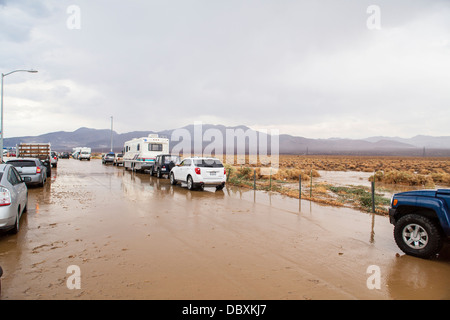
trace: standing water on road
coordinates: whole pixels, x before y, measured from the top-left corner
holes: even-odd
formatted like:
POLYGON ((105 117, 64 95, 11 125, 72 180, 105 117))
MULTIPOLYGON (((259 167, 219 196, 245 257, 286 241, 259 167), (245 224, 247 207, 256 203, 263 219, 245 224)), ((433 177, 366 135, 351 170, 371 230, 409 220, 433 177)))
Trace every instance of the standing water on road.
POLYGON ((21 231, 16 235, 6 234, 0 235, 0 263, 4 272, 2 279, 2 299, 291 299, 450 299, 450 255, 445 253, 432 260, 423 260, 403 255, 394 242, 388 218, 345 208, 329 207, 272 193, 227 186, 224 190, 189 191, 185 186, 171 186, 168 180, 127 171, 120 167, 102 164, 100 159, 82 162, 71 159, 60 159, 57 170, 52 170, 51 181, 42 188, 30 188, 28 210, 21 219, 21 231))

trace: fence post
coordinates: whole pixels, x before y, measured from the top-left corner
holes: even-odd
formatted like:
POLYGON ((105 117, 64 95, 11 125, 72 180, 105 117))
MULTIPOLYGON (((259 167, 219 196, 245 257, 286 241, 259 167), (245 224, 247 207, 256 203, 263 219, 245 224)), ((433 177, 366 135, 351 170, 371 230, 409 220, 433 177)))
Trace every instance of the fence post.
POLYGON ((371 182, 372 192, 372 212, 375 213, 375 182, 373 181, 371 182))
POLYGON ((302 191, 302 187, 301 182, 302 182, 301 175, 299 175, 299 200, 301 200, 302 191))
POLYGON ((253 181, 254 179, 254 190, 256 190, 256 170, 254 170, 253 181))
POLYGON ((310 198, 312 198, 312 170, 311 168, 310 177, 310 198))
POLYGON ((271 191, 272 187, 272 168, 270 168, 270 187, 269 191, 271 191))

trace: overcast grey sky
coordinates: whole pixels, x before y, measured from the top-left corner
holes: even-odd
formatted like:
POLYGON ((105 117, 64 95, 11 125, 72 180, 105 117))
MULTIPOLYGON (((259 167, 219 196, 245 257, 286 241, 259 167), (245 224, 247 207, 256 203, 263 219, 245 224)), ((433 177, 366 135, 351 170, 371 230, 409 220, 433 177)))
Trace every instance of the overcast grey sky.
POLYGON ((440 136, 450 134, 450 0, 327 1, 273 0, 69 0, 0 0, 0 70, 3 74, 16 69, 36 69, 38 74, 18 73, 5 77, 4 107, 5 137, 34 135, 55 131, 72 131, 80 127, 110 129, 110 117, 114 116, 114 129, 120 133, 138 130, 156 130, 172 129, 197 122, 229 125, 245 125, 257 129, 277 129, 282 133, 314 138, 363 138, 376 135, 410 137, 420 134, 440 136), (379 13, 367 9, 376 4, 379 13))

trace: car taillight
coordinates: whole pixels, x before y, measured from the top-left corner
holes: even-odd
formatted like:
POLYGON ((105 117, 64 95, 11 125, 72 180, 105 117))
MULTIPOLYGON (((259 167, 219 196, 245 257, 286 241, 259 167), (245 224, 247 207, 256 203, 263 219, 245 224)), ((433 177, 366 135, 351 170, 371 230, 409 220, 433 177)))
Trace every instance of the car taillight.
POLYGON ((224 167, 224 175, 226 175, 226 169, 224 167))
POLYGON ((11 198, 9 190, 5 188, 1 187, 0 190, 0 206, 6 206, 11 204, 11 198))
POLYGON ((195 173, 199 175, 201 174, 201 172, 200 168, 196 167, 195 169, 195 173))
POLYGON ((41 168, 40 167, 36 167, 36 173, 41 173, 41 168))

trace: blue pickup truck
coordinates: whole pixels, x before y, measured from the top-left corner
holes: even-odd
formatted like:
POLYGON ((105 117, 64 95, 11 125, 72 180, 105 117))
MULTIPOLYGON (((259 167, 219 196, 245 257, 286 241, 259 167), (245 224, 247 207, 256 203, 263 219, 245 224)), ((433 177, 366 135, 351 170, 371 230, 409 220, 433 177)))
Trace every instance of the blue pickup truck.
POLYGON ((450 239, 450 189, 440 189, 436 190, 422 190, 397 193, 392 197, 389 212, 390 221, 394 226, 394 238, 399 248, 406 254, 422 258, 430 258, 440 252, 444 243, 450 239))

